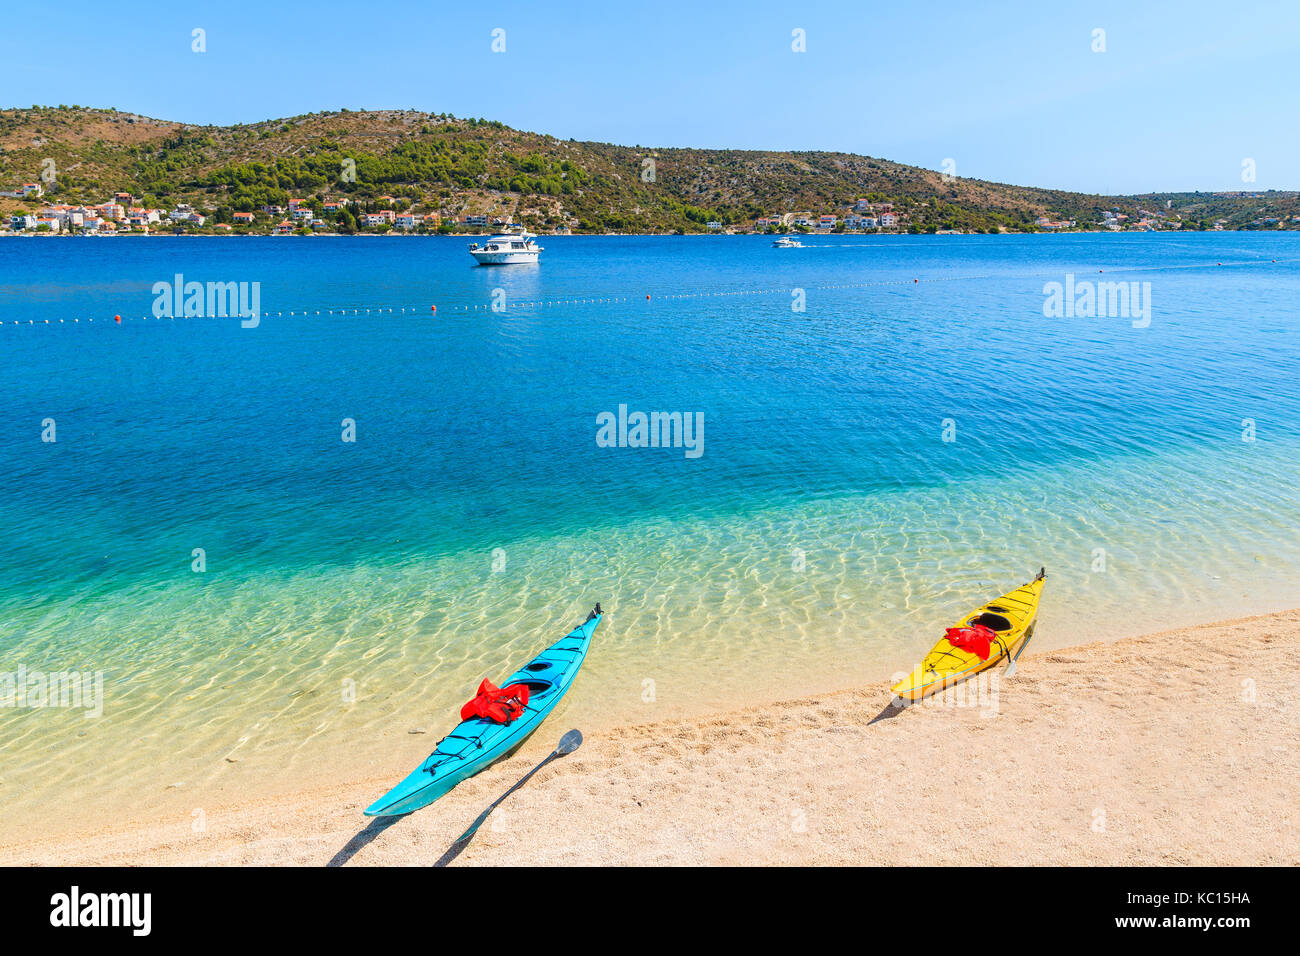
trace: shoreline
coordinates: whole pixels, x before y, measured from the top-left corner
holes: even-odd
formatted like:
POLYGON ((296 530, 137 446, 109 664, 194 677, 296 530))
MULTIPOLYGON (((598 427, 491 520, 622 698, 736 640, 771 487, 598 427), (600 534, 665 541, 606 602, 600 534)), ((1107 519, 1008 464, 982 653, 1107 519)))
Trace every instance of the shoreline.
MULTIPOLYGON (((1026 652, 1009 682, 990 682, 980 695, 912 708, 876 721, 891 697, 887 682, 873 681, 859 689, 774 701, 702 716, 631 725, 589 736, 579 752, 547 767, 496 811, 455 864, 785 864, 1300 864, 1300 832, 1291 785, 1300 769, 1296 743, 1300 711, 1287 663, 1300 648, 1300 608, 1130 637, 1026 652)), ((207 808, 179 821, 136 819, 89 831, 50 830, 0 847, 0 864, 291 865, 431 865, 476 815, 545 756, 568 726, 565 705, 517 755, 467 781, 432 806, 408 817, 370 823, 359 811, 394 780, 363 772, 329 786, 207 808)))
MULTIPOLYGON (((871 232, 806 232, 790 231, 767 233, 738 233, 716 232, 692 233, 600 233, 594 232, 564 233, 534 233, 539 238, 759 238, 771 239, 782 236, 805 238, 840 238, 851 237, 874 238, 923 237, 1055 236, 1070 235, 1170 235, 1217 234, 1222 232, 1271 234, 1300 233, 1300 229, 1279 228, 1267 229, 1234 228, 1219 230, 1125 230, 1089 229, 1027 231, 1009 231, 1000 233, 879 231, 871 232)), ((426 234, 398 231, 383 233, 360 232, 348 234, 333 232, 311 233, 307 235, 262 233, 177 233, 162 231, 147 233, 130 232, 85 234, 63 233, 32 233, 5 231, 0 233, 0 238, 50 239, 129 238, 245 238, 301 239, 320 238, 452 238, 463 239, 488 238, 501 233, 495 232, 426 234)))

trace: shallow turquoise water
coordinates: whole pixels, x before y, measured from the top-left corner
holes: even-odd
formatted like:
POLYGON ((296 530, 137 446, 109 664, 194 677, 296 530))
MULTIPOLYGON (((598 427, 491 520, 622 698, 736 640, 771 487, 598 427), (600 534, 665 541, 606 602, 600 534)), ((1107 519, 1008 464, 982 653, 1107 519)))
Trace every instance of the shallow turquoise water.
POLYGON ((359 766, 397 748, 418 759, 433 741, 407 729, 443 730, 482 676, 500 676, 603 602, 609 616, 563 719, 587 725, 659 718, 745 700, 845 686, 907 667, 963 609, 1019 584, 1043 563, 1050 574, 1038 639, 1047 647, 1298 603, 1299 338, 1300 244, 1285 234, 812 238, 802 250, 774 250, 761 238, 549 238, 539 267, 475 268, 460 239, 221 239, 11 240, 0 243, 0 532, 0 666, 103 671, 104 717, 0 707, 1 799, 21 812, 68 791, 147 808, 166 786, 272 788, 331 767, 359 766), (229 318, 150 319, 154 282, 185 279, 260 283, 263 320, 252 330, 229 318), (1044 318, 1044 283, 1066 278, 1151 282, 1151 325, 1136 329, 1127 318, 1044 318), (704 454, 690 459, 681 448, 599 448, 595 416, 620 408, 702 414, 704 454), (791 311, 791 289, 805 290, 807 311, 791 311), (341 441, 343 419, 356 421, 356 442, 341 441), (194 548, 206 552, 206 572, 190 570, 194 548), (44 420, 54 419, 58 441, 41 442, 44 420))

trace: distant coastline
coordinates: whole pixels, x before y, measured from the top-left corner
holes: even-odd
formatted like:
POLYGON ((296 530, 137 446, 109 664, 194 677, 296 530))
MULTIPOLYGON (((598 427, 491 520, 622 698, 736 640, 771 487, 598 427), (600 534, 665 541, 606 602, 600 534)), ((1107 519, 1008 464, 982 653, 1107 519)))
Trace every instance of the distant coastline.
MULTIPOLYGON (((805 238, 928 238, 1012 236, 1049 237, 1068 235, 1116 234, 1107 229, 1073 229, 1068 231, 983 233, 973 232, 912 232, 772 233, 738 232, 700 233, 656 232, 610 232, 542 233, 537 235, 544 238, 670 238, 719 239, 752 238, 765 239, 783 235, 793 235, 805 238)), ((391 238, 412 239, 480 239, 493 234, 489 232, 425 233, 390 232, 385 233, 363 232, 350 233, 332 232, 318 232, 307 234, 189 232, 160 231, 147 233, 129 232, 88 234, 72 233, 43 233, 0 231, 0 239, 56 240, 120 238, 148 239, 153 238, 180 239, 210 238, 231 239, 391 238)), ((1262 230, 1240 227, 1205 232, 1287 233, 1300 231, 1293 229, 1262 230)), ((1167 235, 1175 231, 1159 231, 1167 235)), ((1132 232, 1126 234, 1155 234, 1132 232)))
POLYGON ((983 234, 1114 231, 1300 231, 1300 192, 1246 188, 1108 196, 986 181, 853 153, 644 147, 578 141, 514 129, 500 122, 413 110, 329 111, 235 126, 195 126, 115 110, 73 106, 0 109, 0 145, 8 171, 0 185, 0 226, 20 231, 187 231, 247 233, 374 233, 471 234, 517 224, 535 234, 628 235, 733 233, 878 234, 983 234))

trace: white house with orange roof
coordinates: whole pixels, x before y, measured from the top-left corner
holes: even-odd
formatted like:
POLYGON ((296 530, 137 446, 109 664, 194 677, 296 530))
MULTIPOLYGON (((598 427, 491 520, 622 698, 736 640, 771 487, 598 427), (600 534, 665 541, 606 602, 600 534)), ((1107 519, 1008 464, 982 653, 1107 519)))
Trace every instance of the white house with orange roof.
POLYGON ((16 190, 0 191, 0 196, 15 198, 25 198, 33 195, 39 197, 43 195, 43 186, 39 183, 29 183, 20 185, 16 190))

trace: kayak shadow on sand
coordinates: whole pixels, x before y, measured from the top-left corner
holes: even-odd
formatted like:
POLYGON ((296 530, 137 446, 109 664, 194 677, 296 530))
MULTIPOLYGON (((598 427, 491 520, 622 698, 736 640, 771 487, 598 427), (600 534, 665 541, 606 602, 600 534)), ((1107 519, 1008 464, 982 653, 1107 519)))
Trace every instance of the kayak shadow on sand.
POLYGON ((887 704, 883 710, 868 722, 868 726, 884 720, 892 719, 903 713, 910 706, 910 702, 895 697, 887 704))
POLYGON ((325 866, 329 867, 339 867, 347 863, 356 853, 369 844, 388 828, 405 818, 406 814, 400 815, 382 816, 372 819, 368 825, 351 838, 348 842, 325 866))

